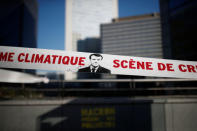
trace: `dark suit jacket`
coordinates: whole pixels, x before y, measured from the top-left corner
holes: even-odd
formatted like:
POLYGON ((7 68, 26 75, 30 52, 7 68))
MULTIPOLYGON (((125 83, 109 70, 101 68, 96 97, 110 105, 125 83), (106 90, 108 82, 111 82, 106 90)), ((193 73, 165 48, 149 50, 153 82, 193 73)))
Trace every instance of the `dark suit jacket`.
MULTIPOLYGON (((95 73, 111 73, 111 71, 103 67, 99 66, 99 67, 95 73)), ((88 67, 86 67, 78 70, 78 72, 91 72, 90 66, 88 67)), ((93 73, 93 72, 92 71, 92 73, 93 73)))

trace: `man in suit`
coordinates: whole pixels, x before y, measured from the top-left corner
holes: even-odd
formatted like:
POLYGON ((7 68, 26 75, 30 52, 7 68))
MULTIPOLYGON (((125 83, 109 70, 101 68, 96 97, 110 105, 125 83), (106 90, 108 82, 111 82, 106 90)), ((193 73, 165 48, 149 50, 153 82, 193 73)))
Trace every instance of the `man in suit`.
POLYGON ((111 71, 101 66, 100 65, 101 60, 102 62, 103 56, 99 54, 91 54, 89 57, 91 65, 90 63, 90 66, 83 68, 79 69, 78 72, 84 72, 99 73, 111 73, 111 71))

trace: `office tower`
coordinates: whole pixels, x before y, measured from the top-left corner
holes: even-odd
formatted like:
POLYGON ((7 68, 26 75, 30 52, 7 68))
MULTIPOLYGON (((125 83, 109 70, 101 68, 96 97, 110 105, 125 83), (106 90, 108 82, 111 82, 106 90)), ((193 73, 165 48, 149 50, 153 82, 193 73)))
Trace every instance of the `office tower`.
MULTIPOLYGON (((1 0, 0 3, 0 45, 7 46, 26 47, 36 48, 37 46, 37 31, 38 11, 38 5, 37 0, 1 0)), ((35 70, 23 70, 25 72, 31 73, 35 74, 35 70)), ((21 71, 20 68, 16 70, 21 71)))
MULTIPOLYGON (((91 52, 95 51, 100 52, 95 49, 90 50, 86 48, 95 48, 94 43, 96 40, 96 44, 99 40, 100 34, 100 24, 104 23, 109 22, 114 18, 118 18, 118 0, 66 0, 66 24, 65 28, 66 32, 65 36, 65 47, 66 51, 87 51, 91 52), (91 47, 89 46, 92 45, 91 47), (83 49, 81 48, 84 47, 83 49)), ((70 72, 66 72, 65 75, 65 79, 74 79, 76 78, 76 74, 70 72)))
POLYGON ((158 58, 162 58, 163 56, 162 47, 161 36, 160 15, 157 13, 153 13, 155 14, 150 14, 135 16, 122 18, 114 19, 112 23, 104 24, 101 25, 101 37, 102 49, 102 53, 118 55, 134 56, 147 57, 158 58))
POLYGON ((0 5, 0 31, 0 45, 11 46, 25 47, 29 47, 36 48, 37 46, 37 29, 38 11, 38 7, 37 0, 1 0, 0 5))
POLYGON ((161 24, 162 22, 162 38, 164 50, 164 57, 166 58, 182 60, 189 60, 196 61, 197 59, 197 55, 196 48, 194 48, 196 45, 197 41, 196 36, 197 24, 197 16, 196 18, 197 10, 197 1, 195 0, 160 0, 161 24))

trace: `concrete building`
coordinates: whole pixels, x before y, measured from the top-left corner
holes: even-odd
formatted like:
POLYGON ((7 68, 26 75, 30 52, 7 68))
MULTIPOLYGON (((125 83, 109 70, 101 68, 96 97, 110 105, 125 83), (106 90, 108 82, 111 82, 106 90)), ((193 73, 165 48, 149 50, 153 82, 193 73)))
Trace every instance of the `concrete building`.
MULTIPOLYGON (((90 48, 94 48, 94 40, 99 38, 100 36, 100 24, 110 22, 113 18, 117 18, 118 16, 118 0, 66 0, 66 24, 65 28, 66 32, 65 36, 65 49, 68 51, 86 51, 86 49, 82 50, 82 48, 78 49, 78 47, 90 48), (87 39, 88 41, 88 47, 86 44, 87 39), (90 44, 91 40, 93 42, 90 44)), ((76 74, 70 72, 66 72, 65 75, 65 79, 74 79, 76 78, 76 74)), ((95 49, 91 50, 88 51, 91 52, 95 51, 95 49)))
POLYGON ((151 14, 136 16, 122 18, 114 19, 112 23, 104 24, 101 25, 101 37, 102 49, 102 53, 118 55, 134 56, 147 57, 158 58, 162 58, 163 56, 161 37, 161 30, 160 15, 157 13, 153 13, 155 14, 151 14))
POLYGON ((164 50, 164 56, 165 58, 182 60, 189 60, 196 61, 197 59, 197 55, 196 48, 194 48, 196 45, 197 41, 196 36, 197 24, 197 16, 196 18, 197 10, 197 1, 195 0, 160 0, 160 11, 161 15, 162 31, 162 39, 164 50))

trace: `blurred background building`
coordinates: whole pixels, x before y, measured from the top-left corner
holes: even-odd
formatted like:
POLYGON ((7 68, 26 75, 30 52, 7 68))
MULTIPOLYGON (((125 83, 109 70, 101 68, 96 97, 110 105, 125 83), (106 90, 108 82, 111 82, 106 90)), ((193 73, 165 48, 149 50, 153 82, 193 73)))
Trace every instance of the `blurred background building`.
POLYGON ((37 0, 1 0, 0 5, 0 45, 11 46, 25 47, 29 47, 36 48, 37 46, 37 32, 38 12, 38 5, 37 0))
POLYGON ((153 13, 155 14, 151 14, 120 18, 114 19, 112 23, 104 24, 101 25, 101 35, 102 49, 102 53, 107 54, 121 55, 130 56, 151 57, 154 58, 162 58, 163 56, 162 44, 161 39, 161 28, 160 17, 158 13, 153 13))
MULTIPOLYGON (((161 37, 161 26, 160 17, 159 13, 155 13, 151 14, 147 14, 135 16, 113 19, 112 23, 108 23, 104 24, 101 25, 101 37, 102 49, 102 53, 107 54, 119 55, 130 56, 149 57, 154 58, 163 58, 163 51, 161 37)), ((102 78, 133 78, 132 76, 118 75, 109 75, 105 74, 102 78)))
MULTIPOLYGON (((38 13, 38 5, 37 0, 1 0, 0 5, 0 45, 8 46, 23 47, 27 47, 36 48, 37 46, 37 33, 38 13)), ((31 73, 35 73, 35 70, 22 70, 25 72, 31 73)))
POLYGON ((183 60, 189 60, 196 61, 197 59, 197 55, 195 46, 197 42, 196 36, 197 24, 197 18, 195 14, 197 14, 197 1, 195 0, 160 0, 160 9, 162 28, 162 40, 164 52, 164 58, 174 59, 183 60))
MULTIPOLYGON (((84 51, 84 52, 88 50, 88 52, 100 52, 99 49, 101 49, 96 47, 98 46, 95 46, 95 42, 98 43, 100 35, 100 24, 110 22, 113 18, 117 18, 118 16, 118 0, 70 0, 66 0, 66 24, 65 28, 66 32, 65 37, 65 47, 67 51, 84 51), (78 47, 84 47, 82 48, 76 48, 78 47)), ((77 75, 73 73, 69 72, 65 72, 65 79, 69 80, 70 79, 76 79, 77 75)))

